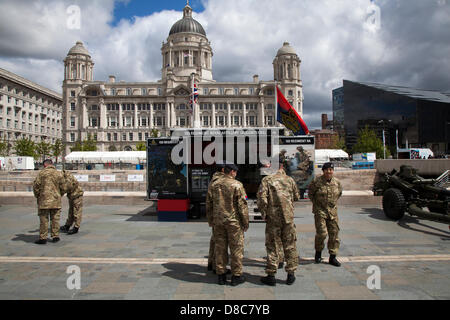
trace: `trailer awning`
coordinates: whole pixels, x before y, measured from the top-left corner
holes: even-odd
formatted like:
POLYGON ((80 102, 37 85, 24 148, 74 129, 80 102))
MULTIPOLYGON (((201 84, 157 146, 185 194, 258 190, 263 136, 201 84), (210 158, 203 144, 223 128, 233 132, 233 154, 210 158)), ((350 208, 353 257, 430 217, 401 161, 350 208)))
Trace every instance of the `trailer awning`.
POLYGON ((121 163, 129 163, 138 164, 146 161, 146 151, 120 151, 104 152, 88 151, 84 152, 79 151, 71 153, 64 158, 67 163, 121 163))

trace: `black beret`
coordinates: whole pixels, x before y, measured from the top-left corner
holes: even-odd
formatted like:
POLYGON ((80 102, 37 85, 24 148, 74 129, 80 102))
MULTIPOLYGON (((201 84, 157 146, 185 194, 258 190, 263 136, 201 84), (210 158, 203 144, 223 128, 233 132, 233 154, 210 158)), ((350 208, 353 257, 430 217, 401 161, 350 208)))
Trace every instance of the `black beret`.
POLYGON ((228 168, 235 171, 238 171, 238 168, 235 164, 231 163, 226 163, 225 166, 225 168, 228 168))
POLYGON ((334 167, 333 163, 329 162, 325 163, 322 167, 322 169, 323 171, 329 168, 335 169, 334 168, 334 167))

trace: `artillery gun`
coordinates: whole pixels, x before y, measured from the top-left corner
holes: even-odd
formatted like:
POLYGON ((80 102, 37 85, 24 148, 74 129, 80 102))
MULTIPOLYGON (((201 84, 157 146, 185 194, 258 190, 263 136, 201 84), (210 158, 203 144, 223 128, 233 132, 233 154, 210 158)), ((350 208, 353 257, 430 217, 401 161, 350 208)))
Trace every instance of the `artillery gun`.
POLYGON ((450 190, 437 185, 437 179, 425 179, 417 174, 417 170, 410 166, 402 165, 398 172, 394 169, 390 174, 386 173, 374 186, 373 191, 376 196, 383 195, 382 203, 384 212, 387 217, 394 220, 398 220, 402 218, 406 212, 413 216, 417 216, 423 218, 448 223, 450 222, 450 190))

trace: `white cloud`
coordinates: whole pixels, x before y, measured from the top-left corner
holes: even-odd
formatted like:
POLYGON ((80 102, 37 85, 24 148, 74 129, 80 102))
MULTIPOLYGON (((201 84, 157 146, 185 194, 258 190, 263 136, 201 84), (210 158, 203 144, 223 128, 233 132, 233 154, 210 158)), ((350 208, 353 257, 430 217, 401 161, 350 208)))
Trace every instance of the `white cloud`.
MULTIPOLYGON (((273 69, 272 62, 278 50, 286 40, 295 48, 302 62, 301 69, 305 99, 305 117, 310 127, 320 126, 320 113, 331 113, 331 90, 342 85, 342 79, 376 82, 433 89, 450 90, 449 60, 447 54, 450 50, 450 4, 430 1, 386 0, 374 1, 380 7, 381 19, 380 30, 372 32, 363 26, 368 22, 367 10, 370 0, 277 0, 204 0, 205 11, 193 15, 202 24, 206 31, 214 52, 213 67, 214 78, 219 81, 251 81, 254 74, 259 74, 261 80, 273 80, 273 69)), ((95 63, 94 74, 96 80, 106 80, 110 74, 115 74, 118 80, 133 81, 155 81, 161 78, 161 45, 167 38, 171 26, 182 17, 181 8, 177 11, 165 11, 127 21, 123 20, 115 27, 110 27, 114 6, 114 0, 90 1, 3 1, 0 5, 0 66, 56 90, 60 90, 63 73, 62 60, 77 40, 83 40, 95 63), (81 28, 77 30, 67 29, 68 8, 73 3, 81 8, 81 28)))

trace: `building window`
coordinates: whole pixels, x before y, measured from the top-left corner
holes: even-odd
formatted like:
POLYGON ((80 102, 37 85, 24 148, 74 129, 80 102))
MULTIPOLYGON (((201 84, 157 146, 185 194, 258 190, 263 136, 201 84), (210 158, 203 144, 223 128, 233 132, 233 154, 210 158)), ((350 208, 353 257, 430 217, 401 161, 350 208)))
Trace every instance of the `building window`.
POLYGON ((293 90, 288 90, 288 96, 293 96, 293 90))
POLYGON ((133 126, 133 118, 131 117, 127 117, 123 118, 123 126, 125 127, 129 127, 133 126))
POLYGON ((234 88, 234 95, 239 95, 239 89, 238 88, 234 88))
POLYGON ((233 119, 233 125, 235 126, 239 126, 240 124, 240 116, 234 116, 233 119))
POLYGON ((216 119, 216 123, 220 126, 225 126, 225 116, 217 116, 216 119))
POLYGON ((73 142, 75 141, 75 133, 70 133, 70 141, 73 142))
POLYGON ((141 93, 143 95, 147 95, 147 89, 146 88, 142 88, 141 93))
POLYGON ((132 94, 132 89, 131 88, 127 88, 127 90, 126 91, 128 96, 131 96, 132 94))
POLYGON ((94 118, 89 118, 89 126, 92 127, 98 127, 98 118, 96 118, 92 117, 94 118))
POLYGON ((250 95, 254 95, 254 88, 249 88, 249 93, 250 95))
POLYGON ((266 104, 265 107, 265 109, 270 110, 274 109, 273 106, 273 104, 266 104))
POLYGON ((111 133, 107 133, 107 141, 111 141, 111 133))
POLYGON ((133 141, 134 137, 133 132, 130 132, 129 135, 129 141, 133 141))
POLYGON ((266 119, 266 125, 270 126, 274 125, 273 121, 273 117, 271 116, 267 116, 266 119))
POLYGON ((72 96, 70 97, 75 97, 75 92, 76 91, 72 90, 70 95, 72 96))
POLYGON ((113 133, 114 141, 118 141, 118 134, 117 133, 113 133))
POLYGON ((247 125, 251 126, 255 126, 256 122, 256 117, 254 116, 247 116, 246 119, 247 117, 246 122, 247 120, 247 125))
POLYGON ((138 134, 138 140, 141 141, 142 141, 142 134, 140 131, 138 134))
POLYGON ((202 116, 203 127, 204 126, 209 126, 209 116, 202 116))
POLYGON ((116 90, 117 89, 113 88, 111 90, 111 95, 114 96, 116 95, 116 90))
POLYGON ((126 141, 126 133, 123 133, 122 136, 122 141, 126 141))
POLYGON ((219 88, 219 95, 224 95, 224 88, 219 88))
POLYGON ((71 117, 70 121, 70 125, 71 127, 75 127, 75 117, 71 117))
POLYGON ((157 89, 158 95, 159 96, 163 95, 162 94, 162 89, 160 88, 157 89))
POLYGON ((209 93, 209 92, 208 88, 203 88, 203 93, 204 95, 208 95, 209 93))

